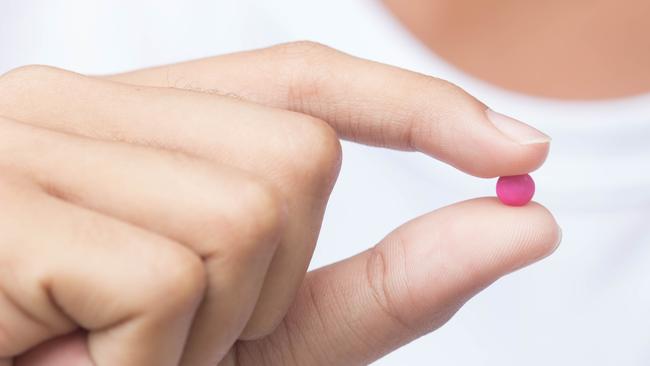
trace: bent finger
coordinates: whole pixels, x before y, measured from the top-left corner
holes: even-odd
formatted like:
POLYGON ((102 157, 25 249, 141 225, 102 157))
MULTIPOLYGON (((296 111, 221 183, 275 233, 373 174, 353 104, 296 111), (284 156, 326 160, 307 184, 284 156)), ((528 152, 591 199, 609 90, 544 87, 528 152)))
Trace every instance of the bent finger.
MULTIPOLYGON (((4 77, 0 83, 0 113, 35 126, 104 140, 119 141, 179 152, 220 165, 233 166, 260 178, 281 192, 291 218, 277 248, 256 309, 245 332, 246 337, 255 337, 269 332, 283 317, 301 282, 312 254, 327 199, 340 165, 340 143, 334 132, 325 122, 300 114, 224 97, 179 90, 139 87, 86 77, 73 73, 46 67, 32 67, 18 70, 4 77)), ((273 210, 255 210, 254 214, 249 213, 247 222, 276 216, 273 210)), ((220 199, 247 203, 237 193, 204 198, 208 203, 220 199)), ((185 230, 195 234, 205 232, 186 225, 185 230)), ((90 160, 95 159, 86 152, 79 154, 90 160)), ((181 222, 171 221, 170 226, 182 226, 181 222)), ((160 202, 167 202, 174 197, 168 196, 160 202)), ((180 181, 183 176, 175 176, 173 181, 180 181)), ((216 234, 210 240, 221 238, 216 234)))
POLYGON ((9 243, 20 243, 19 247, 7 245, 0 248, 0 256, 4 264, 2 270, 2 296, 0 316, 1 333, 9 336, 0 338, 0 356, 14 357, 46 340, 68 333, 79 327, 88 330, 88 350, 96 366, 176 365, 180 358, 191 322, 204 290, 205 275, 201 261, 188 249, 167 239, 92 211, 87 210, 52 197, 29 185, 3 180, 0 187, 4 210, 11 213, 0 222, 4 239, 9 243), (39 228, 37 234, 24 228, 24 222, 39 228))
POLYGON ((212 164, 193 158, 161 150, 118 143, 99 141, 38 128, 6 119, 0 118, 0 131, 5 141, 0 156, 0 165, 14 165, 15 169, 33 178, 45 189, 70 202, 102 213, 170 238, 188 247, 204 260, 208 277, 207 294, 197 314, 190 336, 185 356, 194 360, 195 366, 212 359, 227 350, 241 332, 252 312, 282 231, 285 213, 283 203, 274 190, 248 174, 230 167, 212 164))

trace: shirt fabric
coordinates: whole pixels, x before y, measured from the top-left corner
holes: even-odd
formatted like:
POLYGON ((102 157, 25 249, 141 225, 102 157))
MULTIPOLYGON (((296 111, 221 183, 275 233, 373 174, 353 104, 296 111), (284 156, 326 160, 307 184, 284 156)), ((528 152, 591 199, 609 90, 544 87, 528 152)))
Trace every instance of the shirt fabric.
MULTIPOLYGON (((605 101, 565 101, 533 97, 503 90, 476 79, 449 65, 417 41, 375 0, 173 1, 100 1, 26 0, 2 3, 0 15, 0 73, 24 64, 42 63, 87 73, 116 72, 304 39, 321 42, 345 52, 439 77, 456 83, 495 110, 531 124, 553 137, 550 156, 544 166, 533 174, 538 188, 535 199, 551 209, 563 230, 563 243, 554 255, 533 266, 507 276, 469 301, 446 326, 377 361, 376 365, 533 365, 617 365, 640 366, 650 364, 650 127, 650 94, 605 101)), ((345 142, 342 170, 327 210, 312 269, 363 251, 404 222, 439 207, 478 196, 494 195, 495 181, 471 177, 423 155, 362 146, 345 142)))

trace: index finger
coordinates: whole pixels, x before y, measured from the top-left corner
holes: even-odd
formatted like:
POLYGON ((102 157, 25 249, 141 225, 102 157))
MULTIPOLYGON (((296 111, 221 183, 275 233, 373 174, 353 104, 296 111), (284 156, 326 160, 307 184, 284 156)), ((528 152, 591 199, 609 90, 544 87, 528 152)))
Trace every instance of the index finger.
POLYGON ((543 163, 548 153, 550 138, 541 132, 521 122, 489 110, 485 105, 458 87, 443 80, 394 67, 350 56, 321 45, 309 42, 300 42, 148 69, 111 76, 111 80, 142 85, 188 89, 221 94, 234 94, 258 103, 308 114, 327 121, 342 138, 366 144, 397 149, 421 151, 473 175, 484 177, 522 174, 535 170, 543 163))

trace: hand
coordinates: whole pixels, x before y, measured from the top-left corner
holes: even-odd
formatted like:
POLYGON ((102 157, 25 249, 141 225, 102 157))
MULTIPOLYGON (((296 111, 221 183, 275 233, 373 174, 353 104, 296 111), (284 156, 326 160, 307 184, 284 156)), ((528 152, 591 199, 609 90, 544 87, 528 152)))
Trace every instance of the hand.
MULTIPOLYGON (((427 153, 472 174, 485 177, 526 173, 538 167, 546 157, 549 142, 520 138, 536 137, 520 125, 498 128, 487 120, 484 106, 458 88, 443 81, 353 58, 314 44, 300 43, 115 76, 111 79, 132 85, 118 84, 42 67, 21 68, 0 79, 0 114, 39 128, 75 134, 84 144, 66 155, 42 160, 33 158, 40 138, 27 139, 23 148, 35 162, 24 165, 26 171, 66 162, 68 167, 33 174, 62 199, 126 222, 174 242, 183 244, 203 260, 208 283, 183 354, 183 365, 207 365, 227 354, 222 364, 291 364, 329 363, 341 365, 366 363, 443 324, 467 298, 504 274, 549 254, 558 240, 558 228, 549 212, 535 203, 522 208, 507 208, 490 199, 473 200, 444 208, 405 224, 367 252, 303 276, 313 249, 325 204, 338 170, 340 151, 336 135, 359 142, 427 153), (189 178, 182 174, 147 180, 153 175, 149 163, 137 165, 126 157, 118 166, 133 167, 123 178, 103 174, 117 169, 96 169, 96 182, 70 172, 89 171, 66 161, 76 159, 96 168, 95 157, 104 155, 89 148, 93 143, 149 151, 170 150, 199 159, 201 163, 229 171, 214 181, 233 175, 250 179, 265 205, 256 206, 254 198, 229 221, 245 226, 258 213, 266 218, 246 245, 223 234, 241 232, 210 218, 222 218, 232 207, 219 200, 238 196, 235 189, 184 189, 175 198, 148 191, 169 180, 181 185, 189 178), (250 275, 251 268, 265 268, 273 255, 266 273, 250 275), (222 95, 235 94, 258 105, 222 95), (150 181, 139 192, 133 184, 150 181), (278 249, 268 238, 278 234, 278 249), (210 199, 209 209, 199 210, 210 199), (188 201, 186 196, 203 198, 188 201)), ((31 365, 63 358, 65 365, 92 360, 99 366, 114 364, 103 348, 128 357, 119 363, 127 366, 131 352, 144 357, 134 364, 174 364, 182 352, 171 346, 166 359, 143 343, 132 343, 127 335, 109 331, 112 337, 96 337, 109 329, 139 322, 115 323, 96 328, 73 320, 91 332, 87 345, 82 335, 63 338, 43 346, 22 358, 31 365)), ((142 291, 137 283, 116 277, 115 284, 142 291)), ((7 163, 23 167, 23 162, 9 153, 20 149, 8 148, 7 163)), ((160 296, 143 307, 141 315, 160 304, 160 296)), ((106 273, 121 270, 111 261, 106 273)), ((176 314, 188 313, 188 304, 176 314)), ((87 287, 77 293, 88 297, 87 287)), ((31 340, 24 350, 39 343, 31 340)), ((159 192, 175 192, 163 186, 159 192)), ((66 307, 57 309, 70 316, 66 307)))

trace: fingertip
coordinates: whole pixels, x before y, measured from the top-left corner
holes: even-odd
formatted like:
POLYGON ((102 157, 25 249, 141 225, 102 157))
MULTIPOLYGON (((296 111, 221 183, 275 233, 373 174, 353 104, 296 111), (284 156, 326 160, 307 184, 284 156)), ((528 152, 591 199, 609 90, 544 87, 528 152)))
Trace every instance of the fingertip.
POLYGON ((495 176, 501 176, 525 174, 535 170, 541 166, 546 159, 550 148, 551 137, 526 123, 494 111, 488 108, 484 112, 484 116, 489 122, 490 127, 498 132, 499 138, 494 140, 495 144, 494 149, 497 153, 499 158, 495 167, 496 171, 492 173, 495 176))
POLYGON ((412 144, 415 149, 447 163, 471 175, 483 178, 490 178, 502 176, 526 174, 538 169, 545 161, 550 150, 551 138, 528 124, 493 111, 467 93, 456 93, 452 96, 447 96, 451 106, 455 104, 455 108, 442 112, 436 110, 433 117, 416 123, 413 133, 412 144))
MULTIPOLYGON (((530 211, 528 219, 532 224, 530 230, 531 246, 538 248, 537 255, 533 255, 531 260, 528 264, 542 259, 552 254, 560 245, 562 238, 562 230, 551 211, 540 203, 532 201, 522 208, 530 207, 530 211)), ((516 210, 516 207, 511 207, 516 210)))
POLYGON ((502 276, 550 255, 557 246, 560 236, 560 230, 555 219, 549 210, 536 202, 531 202, 523 206, 517 207, 506 206, 494 197, 484 197, 461 202, 445 207, 407 223, 399 232, 403 241, 412 243, 409 254, 413 263, 411 267, 417 278, 429 277, 428 273, 438 267, 445 269, 445 278, 456 279, 448 283, 457 291, 476 289, 477 284, 485 286, 502 276), (424 257, 436 264, 432 267, 423 265, 424 257))
POLYGON ((477 216, 474 220, 485 224, 482 228, 484 234, 505 246, 506 252, 495 252, 495 255, 502 255, 507 252, 511 254, 499 259, 510 263, 511 269, 505 272, 510 272, 540 260, 552 254, 559 245, 561 238, 561 229, 551 211, 540 203, 532 201, 525 205, 516 207, 504 205, 496 197, 486 197, 463 202, 458 205, 468 204, 467 210, 474 210, 477 216))

